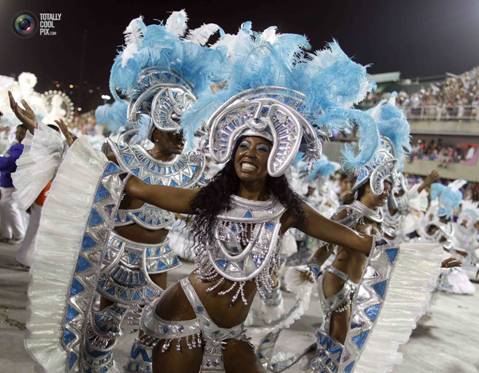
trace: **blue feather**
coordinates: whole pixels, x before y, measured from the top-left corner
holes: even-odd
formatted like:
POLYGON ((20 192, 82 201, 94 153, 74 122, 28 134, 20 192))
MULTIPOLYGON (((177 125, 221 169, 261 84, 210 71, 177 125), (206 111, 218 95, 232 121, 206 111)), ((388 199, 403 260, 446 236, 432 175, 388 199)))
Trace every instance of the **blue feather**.
POLYGON ((357 155, 355 154, 354 147, 349 145, 345 146, 342 153, 343 161, 343 168, 349 171, 360 168, 368 163, 374 156, 380 145, 380 139, 377 125, 373 118, 368 113, 355 109, 345 109, 337 108, 328 110, 318 119, 319 124, 327 128, 344 129, 351 129, 356 125, 358 129, 358 145, 359 151, 357 155))
POLYGON ((462 193, 459 190, 448 187, 438 183, 434 183, 431 187, 431 199, 438 199, 439 204, 438 215, 443 216, 450 218, 455 210, 459 207, 463 197, 462 193))
POLYGON ((97 108, 95 112, 96 121, 98 124, 102 124, 106 125, 108 129, 112 132, 117 132, 122 126, 126 125, 127 121, 127 113, 128 103, 123 100, 118 101, 114 101, 113 104, 108 104, 102 105, 97 108))
POLYGON ((134 128, 137 130, 136 134, 133 136, 130 142, 132 144, 136 144, 140 143, 145 140, 148 139, 152 125, 152 120, 150 116, 145 114, 140 114, 136 124, 134 128))
POLYGON ((397 160, 398 169, 402 170, 404 162, 405 152, 410 152, 411 148, 410 141, 410 126, 402 110, 395 105, 394 101, 396 97, 394 93, 389 100, 381 102, 374 108, 370 109, 369 113, 374 117, 378 124, 379 133, 383 136, 387 137, 392 142, 397 160))
POLYGON ((314 163, 305 181, 311 182, 315 180, 320 176, 327 177, 337 171, 340 167, 339 163, 329 161, 324 155, 322 158, 314 163))

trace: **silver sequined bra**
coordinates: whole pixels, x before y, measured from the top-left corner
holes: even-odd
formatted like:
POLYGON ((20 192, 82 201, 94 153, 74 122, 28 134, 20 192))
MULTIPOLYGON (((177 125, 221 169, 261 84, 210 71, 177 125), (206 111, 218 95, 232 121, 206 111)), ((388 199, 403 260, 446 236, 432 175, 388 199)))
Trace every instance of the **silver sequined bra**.
POLYGON ((280 219, 286 209, 276 200, 260 201, 252 201, 236 196, 231 196, 231 209, 217 217, 217 222, 215 232, 215 240, 213 245, 197 244, 196 249, 196 261, 199 276, 205 280, 218 280, 206 291, 212 291, 221 286, 225 279, 233 282, 231 287, 217 293, 221 295, 230 294, 232 303, 234 303, 240 295, 243 303, 248 304, 242 291, 246 281, 255 280, 258 291, 262 297, 272 292, 275 284, 274 277, 279 267, 278 239, 281 226, 280 219))
MULTIPOLYGON (((121 167, 127 170, 147 184, 154 185, 161 185, 177 187, 190 188, 202 182, 205 165, 204 155, 193 152, 179 155, 169 162, 161 161, 155 159, 142 147, 138 145, 129 146, 122 143, 116 143, 108 139, 108 142, 121 167)), ((115 226, 123 226, 136 223, 144 228, 151 230, 157 230, 171 227, 175 219, 174 214, 146 203, 138 209, 119 209, 116 219, 115 226)))

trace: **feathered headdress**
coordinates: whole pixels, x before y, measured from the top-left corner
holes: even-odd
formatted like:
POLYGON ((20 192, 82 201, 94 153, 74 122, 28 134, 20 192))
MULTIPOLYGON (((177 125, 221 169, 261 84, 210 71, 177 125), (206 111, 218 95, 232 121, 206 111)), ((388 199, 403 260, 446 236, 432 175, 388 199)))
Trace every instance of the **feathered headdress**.
POLYGON ((455 181, 446 186, 442 184, 438 183, 433 183, 431 186, 431 200, 437 199, 439 204, 438 209, 438 216, 443 217, 451 218, 453 211, 459 207, 463 197, 459 189, 467 183, 465 180, 455 180, 455 181))
POLYGON ((311 182, 315 181, 319 177, 328 177, 335 172, 340 168, 340 164, 336 162, 329 161, 326 156, 322 156, 322 158, 314 163, 306 178, 306 181, 311 182))
POLYGON ((379 142, 379 134, 368 114, 352 108, 353 104, 363 99, 370 85, 367 79, 365 67, 355 63, 344 54, 336 42, 331 42, 325 50, 313 53, 307 52, 310 47, 306 37, 293 34, 278 34, 275 27, 270 27, 261 33, 252 31, 251 22, 244 22, 236 35, 224 34, 213 47, 225 51, 230 69, 225 88, 216 94, 204 94, 182 118, 183 128, 191 128, 190 132, 194 133, 197 128, 207 121, 210 132, 210 149, 214 158, 221 162, 229 158, 234 139, 245 134, 260 133, 275 143, 278 137, 273 134, 276 130, 270 126, 279 118, 275 115, 281 110, 281 116, 288 122, 291 132, 288 141, 278 141, 277 145, 287 149, 287 154, 271 154, 268 172, 273 176, 280 175, 291 162, 299 149, 309 158, 317 158, 321 150, 317 130, 321 128, 351 128, 357 124, 361 130, 372 127, 376 132, 370 131, 371 145, 362 151, 373 154, 379 142), (241 116, 240 110, 250 110, 250 114, 241 116), (272 102, 266 104, 265 100, 275 100, 275 107, 272 102))
MULTIPOLYGON (((210 85, 224 80, 227 66, 225 62, 226 56, 219 50, 203 46, 215 32, 222 30, 216 24, 207 24, 189 32, 187 36, 183 37, 187 31, 187 16, 184 10, 177 12, 173 12, 164 24, 145 25, 141 17, 132 20, 125 31, 125 45, 116 57, 111 69, 109 86, 112 94, 117 102, 121 102, 120 94, 129 102, 128 117, 128 127, 137 129, 137 135, 133 137, 133 141, 142 141, 144 134, 148 137, 154 127, 166 131, 175 131, 180 129, 180 117, 203 92, 210 90, 210 85)), ((108 107, 101 109, 105 112, 108 107)))
POLYGON ((393 184, 399 181, 399 171, 403 166, 405 152, 410 151, 410 127, 404 114, 395 104, 395 99, 396 95, 392 94, 389 100, 383 100, 378 105, 367 111, 366 115, 372 120, 366 130, 358 130, 358 146, 360 150, 360 156, 355 156, 353 150, 354 146, 347 146, 343 152, 343 167, 346 171, 350 171, 356 175, 356 180, 353 190, 357 189, 367 181, 369 180, 372 191, 376 194, 381 194, 383 190, 383 181, 389 179, 393 184), (379 134, 380 142, 372 154, 371 153, 377 140, 371 140, 370 135, 370 131, 379 134), (368 148, 368 151, 363 151, 364 148, 368 148))

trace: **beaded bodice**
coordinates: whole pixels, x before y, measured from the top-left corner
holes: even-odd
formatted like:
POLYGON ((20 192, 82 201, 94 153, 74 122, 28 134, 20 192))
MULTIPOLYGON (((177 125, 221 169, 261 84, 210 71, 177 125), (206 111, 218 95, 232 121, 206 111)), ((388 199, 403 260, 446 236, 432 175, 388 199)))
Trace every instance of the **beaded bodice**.
POLYGON ((217 216, 217 222, 214 234, 215 239, 213 244, 197 243, 196 249, 196 260, 199 276, 206 280, 218 280, 207 291, 212 291, 221 286, 226 279, 232 281, 233 285, 229 289, 217 292, 221 295, 232 293, 232 303, 241 295, 243 303, 248 304, 243 294, 243 287, 246 281, 252 280, 256 282, 259 293, 263 296, 271 292, 275 282, 274 276, 279 267, 279 257, 278 240, 281 226, 280 219, 286 209, 277 200, 259 201, 252 201, 236 196, 231 196, 231 209, 217 216))

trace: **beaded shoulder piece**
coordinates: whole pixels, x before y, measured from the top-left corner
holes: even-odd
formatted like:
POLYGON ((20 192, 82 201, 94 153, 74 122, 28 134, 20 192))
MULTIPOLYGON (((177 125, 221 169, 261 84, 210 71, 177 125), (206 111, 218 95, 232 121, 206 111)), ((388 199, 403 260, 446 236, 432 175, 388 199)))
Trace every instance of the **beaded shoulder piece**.
POLYGON ((383 223, 383 215, 381 210, 374 210, 370 209, 359 201, 354 201, 352 204, 339 207, 338 214, 342 211, 346 210, 346 216, 338 221, 339 223, 347 226, 351 228, 355 227, 361 220, 365 218, 377 223, 383 223))
POLYGON ((188 188, 193 186, 200 180, 203 175, 205 166, 205 160, 202 154, 194 152, 180 154, 171 161, 162 161, 155 159, 142 147, 138 145, 134 145, 116 144, 108 138, 108 142, 118 161, 122 167, 127 170, 147 184, 161 185, 188 188))
MULTIPOLYGON (((144 182, 151 185, 160 185, 189 188, 197 184, 204 183, 203 179, 205 164, 205 160, 202 154, 194 152, 181 154, 171 161, 167 162, 155 159, 142 147, 138 145, 129 146, 122 143, 123 142, 116 143, 108 139, 109 144, 119 163, 123 169, 127 170, 139 178, 144 182)), ((120 226, 129 225, 135 223, 149 230, 156 230, 168 228, 172 225, 175 220, 174 214, 146 203, 137 209, 119 209, 116 219, 116 226, 120 226)))
POLYGON ((243 294, 243 287, 246 281, 255 280, 257 285, 258 291, 262 296, 271 292, 274 284, 273 277, 279 267, 279 254, 277 246, 281 224, 280 219, 285 209, 277 200, 261 201, 252 201, 235 196, 231 196, 231 209, 218 216, 215 232, 215 241, 210 245, 198 242, 196 248, 196 261, 199 276, 207 281, 217 279, 216 283, 207 290, 212 291, 220 286, 226 279, 232 281, 233 285, 227 290, 218 292, 219 295, 232 294, 232 303, 234 303, 240 294, 244 304, 248 304, 243 294))

